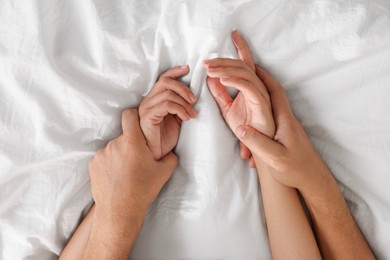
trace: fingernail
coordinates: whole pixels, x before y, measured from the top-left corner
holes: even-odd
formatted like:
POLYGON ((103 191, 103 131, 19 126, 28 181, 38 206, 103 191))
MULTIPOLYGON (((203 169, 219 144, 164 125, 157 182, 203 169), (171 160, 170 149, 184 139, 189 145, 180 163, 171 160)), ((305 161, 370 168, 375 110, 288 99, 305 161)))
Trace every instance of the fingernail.
POLYGON ((237 134, 240 138, 244 138, 247 132, 246 128, 243 126, 239 126, 237 129, 237 134))
POLYGON ((192 102, 196 102, 197 99, 196 96, 192 93, 189 94, 189 98, 192 102))
POLYGON ((187 67, 189 65, 185 64, 187 65, 182 65, 181 64, 180 69, 183 69, 187 67))

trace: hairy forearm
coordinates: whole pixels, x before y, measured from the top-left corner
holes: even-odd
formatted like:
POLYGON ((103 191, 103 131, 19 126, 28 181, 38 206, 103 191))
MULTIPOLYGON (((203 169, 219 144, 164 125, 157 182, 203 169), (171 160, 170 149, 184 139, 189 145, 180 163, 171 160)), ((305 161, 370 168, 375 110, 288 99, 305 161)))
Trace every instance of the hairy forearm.
POLYGON ((133 213, 127 214, 122 214, 116 211, 113 213, 97 208, 94 217, 90 235, 85 252, 84 259, 127 259, 130 253, 132 247, 141 228, 143 222, 144 214, 134 210, 133 213))
POLYGON ((255 157, 256 165, 260 166, 258 170, 261 188, 261 191, 267 226, 270 243, 273 259, 319 259, 321 258, 317 244, 314 236, 295 188, 288 187, 276 181, 272 176, 268 168, 255 157))
POLYGON ((308 181, 308 185, 305 185, 300 191, 305 201, 312 218, 317 238, 320 248, 322 254, 325 259, 375 259, 364 237, 355 222, 349 210, 337 183, 325 165, 319 171, 314 181, 308 181))
POLYGON ((94 204, 79 226, 76 230, 72 237, 62 252, 59 258, 61 260, 80 260, 83 258, 85 249, 87 245, 92 225, 95 208, 95 204, 94 204))

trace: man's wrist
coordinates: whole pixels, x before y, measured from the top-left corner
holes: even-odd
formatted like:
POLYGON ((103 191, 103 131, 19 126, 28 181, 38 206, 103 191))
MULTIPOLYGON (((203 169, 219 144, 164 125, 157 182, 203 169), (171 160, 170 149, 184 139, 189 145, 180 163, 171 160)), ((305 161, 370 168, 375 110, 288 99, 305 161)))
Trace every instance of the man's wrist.
POLYGON ((119 232, 117 231, 125 232, 129 227, 138 226, 142 225, 143 221, 146 211, 142 209, 136 208, 129 205, 128 207, 124 208, 110 208, 108 209, 97 204, 94 218, 94 222, 99 223, 99 226, 104 227, 107 232, 119 232))
POLYGON ((105 258, 110 259, 120 259, 128 257, 138 234, 142 226, 144 215, 137 211, 131 212, 128 211, 118 212, 112 210, 108 210, 103 207, 100 207, 97 203, 93 218, 93 222, 89 239, 84 258, 87 259, 105 258))

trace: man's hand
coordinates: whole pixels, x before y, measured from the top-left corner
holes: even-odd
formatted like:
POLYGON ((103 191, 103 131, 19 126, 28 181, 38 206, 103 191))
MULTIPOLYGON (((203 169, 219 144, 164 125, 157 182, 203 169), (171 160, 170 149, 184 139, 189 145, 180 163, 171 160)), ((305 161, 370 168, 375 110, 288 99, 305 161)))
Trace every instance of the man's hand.
POLYGON ((170 153, 160 161, 156 161, 147 146, 139 125, 139 120, 137 110, 133 109, 129 109, 122 112, 122 122, 123 134, 117 138, 109 142, 106 148, 97 151, 96 155, 90 163, 89 168, 92 191, 97 208, 102 208, 110 212, 117 213, 125 213, 136 210, 142 213, 145 212, 158 194, 162 187, 170 177, 179 162, 175 154, 170 153))
POLYGON ((175 67, 162 74, 152 89, 140 104, 139 111, 141 128, 151 152, 156 160, 160 159, 170 152, 176 145, 178 141, 181 124, 182 121, 187 121, 197 116, 197 112, 191 106, 198 100, 188 87, 176 79, 183 76, 189 72, 189 66, 185 66, 175 67))
POLYGON ((92 259, 101 258, 120 259, 128 256, 131 248, 141 227, 145 213, 173 172, 178 163, 178 158, 171 152, 160 160, 156 161, 147 145, 139 125, 138 113, 136 109, 128 109, 123 112, 122 119, 123 134, 117 138, 109 142, 106 148, 98 151, 89 166, 92 192, 96 205, 92 227, 86 251, 85 257, 92 259))

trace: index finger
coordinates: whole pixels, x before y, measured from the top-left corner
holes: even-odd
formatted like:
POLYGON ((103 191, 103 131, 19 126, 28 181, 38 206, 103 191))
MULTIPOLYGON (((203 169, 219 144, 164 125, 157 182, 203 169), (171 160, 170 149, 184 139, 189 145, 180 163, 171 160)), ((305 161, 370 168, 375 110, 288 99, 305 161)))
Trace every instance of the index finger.
POLYGON ((288 98, 282 86, 264 69, 257 65, 256 66, 256 73, 263 82, 266 87, 271 99, 271 104, 275 120, 278 124, 282 121, 293 119, 294 117, 291 107, 289 103, 288 98))
POLYGON ((254 71, 255 71, 255 67, 253 58, 247 43, 245 40, 237 30, 232 32, 232 39, 235 46, 236 47, 239 58, 243 61, 254 71))

